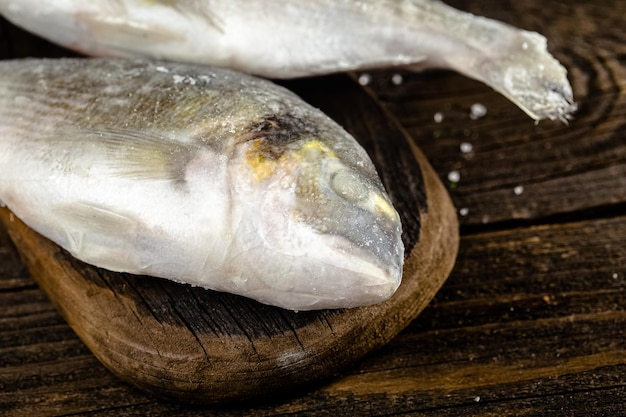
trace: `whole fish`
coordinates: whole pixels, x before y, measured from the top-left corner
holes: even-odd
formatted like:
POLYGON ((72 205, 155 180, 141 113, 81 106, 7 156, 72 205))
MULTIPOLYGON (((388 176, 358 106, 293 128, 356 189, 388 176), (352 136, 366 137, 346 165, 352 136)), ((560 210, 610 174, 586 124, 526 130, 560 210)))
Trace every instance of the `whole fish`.
POLYGON ((286 90, 264 80, 226 70, 193 65, 112 59, 0 60, 0 200, 24 222, 83 261, 115 271, 149 275, 246 296, 265 303, 296 310, 360 306, 380 302, 390 297, 400 284, 404 253, 399 219, 366 152, 336 123, 286 90))
POLYGON ((108 56, 139 56, 228 67, 271 78, 290 78, 341 71, 396 66, 448 68, 484 82, 514 102, 536 121, 545 118, 566 120, 576 108, 565 70, 548 52, 546 39, 537 33, 521 30, 503 23, 456 10, 437 0, 280 0, 266 1, 220 0, 65 0, 61 1, 19 0, 0 0, 0 13, 16 24, 58 43, 91 55, 108 56))

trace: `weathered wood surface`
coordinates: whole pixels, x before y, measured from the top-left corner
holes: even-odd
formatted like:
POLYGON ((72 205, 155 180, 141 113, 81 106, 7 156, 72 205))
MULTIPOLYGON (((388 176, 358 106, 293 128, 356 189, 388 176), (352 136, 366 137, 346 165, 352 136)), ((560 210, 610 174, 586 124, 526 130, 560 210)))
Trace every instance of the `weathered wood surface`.
MULTIPOLYGON (((620 1, 455 1, 449 3, 547 34, 552 52, 568 67, 580 109, 570 127, 543 121, 538 127, 512 105, 482 85, 450 73, 434 72, 419 74, 403 73, 403 85, 397 86, 391 80, 396 71, 372 72, 371 90, 417 142, 445 182, 449 171, 459 170, 460 182, 449 185, 452 198, 462 213, 460 220, 463 234, 457 264, 449 280, 422 314, 391 342, 325 385, 285 398, 278 395, 263 404, 243 404, 226 408, 198 408, 168 403, 137 391, 110 374, 78 339, 26 273, 4 231, 0 232, 0 410, 9 410, 11 415, 345 415, 503 415, 534 415, 603 416, 624 415, 623 404, 626 397, 626 295, 626 130, 626 4, 620 1), (472 103, 484 103, 489 113, 475 121, 468 117, 472 103), (459 151, 463 142, 474 145, 470 154, 459 151), (438 111, 445 116, 440 124, 432 120, 438 111)), ((297 84, 306 90, 307 80, 297 84)))

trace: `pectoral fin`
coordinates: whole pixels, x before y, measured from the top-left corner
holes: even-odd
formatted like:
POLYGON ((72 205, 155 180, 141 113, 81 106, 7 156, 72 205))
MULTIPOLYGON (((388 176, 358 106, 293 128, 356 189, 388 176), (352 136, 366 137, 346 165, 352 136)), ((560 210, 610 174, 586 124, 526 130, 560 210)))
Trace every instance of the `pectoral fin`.
POLYGON ((142 230, 145 226, 140 220, 128 214, 113 210, 108 207, 89 202, 74 202, 55 207, 52 214, 59 226, 62 237, 59 242, 66 249, 76 257, 86 262, 116 271, 133 271, 140 272, 147 267, 136 255, 141 252, 136 249, 142 235, 142 230))
MULTIPOLYGON (((131 56, 136 56, 142 51, 146 51, 146 55, 155 56, 148 51, 154 50, 158 52, 160 45, 168 43, 178 43, 183 45, 187 42, 186 35, 180 28, 185 28, 184 22, 177 24, 172 21, 180 18, 189 20, 201 15, 209 28, 213 28, 218 32, 223 32, 219 19, 215 16, 200 2, 193 1, 185 2, 166 0, 144 0, 142 7, 150 9, 162 9, 162 14, 167 16, 168 21, 161 24, 143 17, 130 16, 130 12, 122 7, 118 11, 108 10, 102 13, 88 13, 82 14, 77 18, 83 26, 87 27, 90 37, 110 51, 115 51, 118 55, 131 56), (127 49, 123 45, 132 45, 127 49)), ((148 17, 153 10, 143 10, 148 17)), ((93 55, 94 51, 90 49, 89 53, 93 55)))
MULTIPOLYGON (((144 50, 156 44, 172 42, 184 42, 184 35, 166 27, 154 24, 150 25, 141 23, 130 19, 124 19, 123 15, 117 17, 86 14, 80 16, 80 20, 88 29, 91 38, 97 40, 108 47, 111 50, 117 51, 124 55, 132 56, 136 55, 137 51, 142 49, 137 45, 144 45, 144 50), (126 51, 123 45, 132 45, 132 49, 126 51)), ((94 51, 87 51, 93 54, 94 51)))
POLYGON ((189 143, 184 143, 165 134, 159 134, 145 131, 105 128, 107 129, 92 129, 76 131, 64 131, 57 135, 59 142, 66 142, 75 148, 83 148, 82 152, 94 152, 93 164, 99 164, 107 170, 109 175, 122 178, 130 178, 139 180, 185 182, 185 169, 197 149, 197 145, 189 143))

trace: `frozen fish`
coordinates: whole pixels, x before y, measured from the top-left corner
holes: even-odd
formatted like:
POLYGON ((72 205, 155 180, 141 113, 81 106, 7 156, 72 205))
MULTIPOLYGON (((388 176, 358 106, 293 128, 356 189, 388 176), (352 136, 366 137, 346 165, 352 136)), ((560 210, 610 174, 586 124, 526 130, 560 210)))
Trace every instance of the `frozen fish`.
POLYGON ((16 24, 67 47, 95 56, 145 57, 226 67, 270 78, 290 78, 350 70, 359 70, 386 67, 447 68, 483 82, 507 97, 536 120, 548 118, 566 121, 576 108, 565 68, 548 52, 546 38, 537 33, 518 29, 503 23, 454 9, 437 0, 289 0, 259 1, 227 0, 60 0, 43 2, 39 0, 0 0, 0 13, 16 24))
POLYGON ((106 269, 158 277, 249 297, 265 303, 295 310, 351 307, 382 302, 391 296, 400 284, 404 255, 400 220, 365 150, 336 123, 283 88, 264 80, 228 70, 193 65, 135 60, 81 59, 0 61, 0 202, 36 231, 49 238, 81 260, 106 269))

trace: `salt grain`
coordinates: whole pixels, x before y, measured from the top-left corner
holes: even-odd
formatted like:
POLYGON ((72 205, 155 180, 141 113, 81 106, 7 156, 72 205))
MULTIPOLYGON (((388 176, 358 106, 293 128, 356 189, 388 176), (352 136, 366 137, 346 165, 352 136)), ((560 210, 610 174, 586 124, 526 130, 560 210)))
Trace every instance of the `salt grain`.
POLYGON ((470 119, 475 120, 476 120, 483 117, 487 114, 487 109, 483 104, 477 103, 473 103, 470 109, 470 119))
POLYGON ((435 113, 433 118, 436 123, 441 123, 443 121, 444 117, 442 113, 440 112, 436 112, 438 113, 435 113))
POLYGON ((467 216, 469 213, 469 209, 464 207, 464 208, 459 209, 459 215, 462 216, 467 216))
POLYGON ((358 81, 360 85, 365 86, 371 83, 372 79, 372 77, 371 75, 367 73, 364 73, 359 76, 358 81))
POLYGON ((400 74, 396 73, 395 75, 394 73, 391 79, 391 80, 394 85, 401 85, 403 82, 403 76, 400 74))
POLYGON ((473 150, 473 146, 471 143, 467 142, 463 142, 460 144, 460 148, 461 152, 467 154, 467 153, 471 153, 473 150))
POLYGON ((460 180, 460 172, 456 170, 452 171, 450 171, 447 176, 448 180, 453 183, 458 183, 460 180))
POLYGON ((520 195, 524 192, 524 187, 520 185, 517 185, 513 190, 514 194, 519 196, 520 195))

